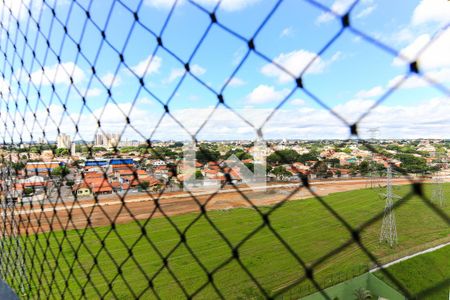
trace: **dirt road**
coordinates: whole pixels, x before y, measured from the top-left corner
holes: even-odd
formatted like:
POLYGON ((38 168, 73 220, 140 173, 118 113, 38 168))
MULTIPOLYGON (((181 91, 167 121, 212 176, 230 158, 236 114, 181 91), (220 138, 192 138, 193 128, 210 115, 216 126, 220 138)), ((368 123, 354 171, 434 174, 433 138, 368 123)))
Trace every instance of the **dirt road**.
MULTIPOLYGON (((97 202, 93 199, 86 199, 63 203, 58 203, 39 205, 18 205, 13 213, 9 208, 6 215, 2 212, 2 222, 6 231, 17 230, 21 232, 31 234, 50 230, 73 229, 82 229, 89 225, 93 227, 129 222, 133 219, 142 220, 151 217, 171 216, 191 212, 200 212, 200 206, 205 204, 206 210, 221 210, 240 207, 249 207, 253 204, 257 206, 274 204, 284 200, 292 200, 308 198, 312 196, 310 192, 304 188, 294 191, 299 188, 299 183, 293 184, 280 183, 269 185, 266 191, 255 191, 248 188, 239 188, 240 193, 230 187, 215 194, 207 191, 194 193, 193 197, 185 192, 178 192, 166 193, 159 196, 155 195, 129 194, 125 197, 116 195, 101 196, 97 202), (17 224, 11 224, 12 212, 17 224)), ((311 182, 312 191, 323 197, 331 193, 367 188, 369 181, 365 179, 355 180, 317 181, 311 182)), ((398 185, 410 183, 405 179, 394 179, 394 184, 398 185)))

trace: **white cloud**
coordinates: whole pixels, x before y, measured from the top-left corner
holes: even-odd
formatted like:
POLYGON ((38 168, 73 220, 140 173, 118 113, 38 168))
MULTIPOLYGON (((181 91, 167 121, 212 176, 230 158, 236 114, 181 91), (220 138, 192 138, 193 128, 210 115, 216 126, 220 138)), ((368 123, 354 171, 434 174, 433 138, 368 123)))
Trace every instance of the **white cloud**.
POLYGON ((298 98, 296 98, 291 100, 290 99, 289 103, 296 106, 302 106, 306 104, 306 101, 302 99, 298 98))
POLYGON ((86 91, 86 96, 89 97, 96 97, 102 94, 102 89, 98 88, 91 88, 86 91))
POLYGON ((369 110, 369 109, 375 102, 374 100, 360 99, 353 99, 341 104, 339 104, 334 107, 333 110, 345 119, 350 123, 352 123, 356 121, 359 117, 361 115, 365 112, 369 110))
POLYGON ((122 83, 122 78, 117 74, 115 77, 113 73, 108 73, 101 77, 101 81, 107 86, 117 87, 118 86, 122 83))
MULTIPOLYGON (((327 63, 320 58, 317 54, 304 50, 298 50, 287 53, 282 53, 276 57, 275 56, 274 62, 283 67, 295 76, 299 75, 313 59, 315 59, 313 63, 308 67, 307 73, 321 73, 326 67, 327 63)), ((292 80, 291 76, 290 76, 276 66, 272 64, 268 64, 262 67, 261 71, 264 75, 272 77, 276 77, 280 82, 287 82, 292 80)), ((334 55, 330 61, 334 61, 338 59, 340 55, 339 52, 334 55)))
MULTIPOLYGON (((380 127, 380 137, 397 138, 444 137, 449 133, 444 129, 450 125, 450 102, 443 97, 428 100, 412 105, 402 105, 392 106, 382 105, 374 109, 360 124, 360 132, 365 132, 365 128, 380 127)), ((279 109, 262 130, 266 138, 278 138, 282 137, 291 138, 346 138, 350 135, 348 128, 324 109, 302 106, 297 109, 279 109)), ((230 139, 245 138, 254 135, 254 130, 243 122, 236 116, 226 109, 219 108, 202 131, 202 137, 212 139, 226 138, 230 139)), ((355 99, 336 106, 332 108, 349 120, 355 120, 372 105, 375 101, 355 99)), ((210 110, 206 109, 187 109, 174 112, 177 119, 187 126, 188 130, 193 131, 201 124, 202 120, 206 119, 210 110), (189 117, 196 114, 197 118, 189 117)), ((271 109, 252 109, 248 108, 236 110, 252 124, 262 124, 271 109)), ((173 132, 168 121, 161 124, 166 133, 173 132)))
POLYGON ((430 33, 439 31, 445 28, 444 26, 450 21, 450 3, 446 0, 420 0, 411 17, 409 24, 404 24, 401 26, 392 29, 392 32, 388 32, 378 33, 375 37, 389 44, 404 46, 407 43, 411 43, 422 35, 429 36, 430 33))
POLYGON ((190 66, 190 70, 194 75, 199 76, 204 75, 202 74, 206 73, 206 69, 205 69, 202 67, 196 64, 194 64, 190 66))
POLYGON ((287 27, 283 29, 280 34, 280 37, 289 37, 293 35, 294 31, 292 27, 287 27))
MULTIPOLYGON (((435 40, 431 41, 431 36, 428 34, 423 34, 418 37, 409 45, 400 51, 401 55, 402 55, 412 62, 419 54, 418 60, 420 69, 429 69, 450 66, 450 55, 448 54, 450 47, 450 28, 449 28, 441 33, 435 40), (431 43, 426 49, 425 46, 431 42, 431 43)), ((394 59, 393 64, 397 66, 404 66, 405 62, 398 57, 394 59)))
POLYGON ((187 99, 190 101, 199 101, 201 98, 197 95, 189 95, 187 99))
POLYGON ((44 70, 37 70, 31 74, 31 80, 35 85, 39 85, 42 81, 42 85, 59 84, 63 84, 70 85, 70 77, 72 77, 74 84, 81 82, 85 78, 85 74, 83 70, 72 62, 65 62, 67 63, 56 64, 52 66, 47 66, 42 69, 44 70))
MULTIPOLYGON (((344 14, 355 1, 356 0, 336 0, 332 5, 330 8, 333 12, 339 15, 340 15, 344 14)), ((326 23, 331 21, 335 18, 333 14, 328 12, 323 12, 325 13, 320 14, 318 18, 316 19, 316 23, 319 24, 326 23)))
MULTIPOLYGON (((120 103, 116 104, 112 103, 109 103, 104 107, 99 108, 93 111, 95 118, 100 119, 102 126, 104 130, 109 130, 113 128, 123 128, 126 123, 126 118, 127 116, 132 124, 138 121, 143 122, 148 119, 147 111, 138 109, 136 107, 132 107, 132 103, 120 103)), ((92 115, 87 115, 86 117, 90 118, 94 117, 92 115)))
POLYGON ((145 75, 150 75, 158 72, 160 68, 162 63, 162 59, 158 56, 151 56, 151 55, 145 59, 141 61, 136 65, 132 67, 132 69, 137 75, 141 77, 145 75))
MULTIPOLYGON (((157 8, 169 8, 173 6, 175 2, 175 0, 144 0, 144 4, 147 5, 157 8)), ((178 1, 178 3, 185 2, 182 0, 180 1, 178 1)))
POLYGON ((280 101, 289 93, 289 89, 277 90, 272 86, 264 85, 260 85, 254 89, 246 98, 248 104, 262 104, 272 102, 280 101))
POLYGON ((170 83, 181 77, 185 72, 185 69, 179 68, 175 68, 177 69, 172 69, 169 75, 166 79, 163 80, 163 83, 168 84, 166 83, 170 83))
POLYGON ((357 19, 366 17, 373 13, 373 12, 376 8, 376 6, 377 5, 373 4, 366 7, 357 14, 356 14, 355 18, 357 18, 357 19))
MULTIPOLYGON (((335 0, 330 8, 334 13, 340 16, 344 15, 349 9, 353 4, 356 0, 335 0)), ((376 9, 377 5, 371 0, 361 0, 358 5, 362 9, 355 15, 354 15, 357 19, 366 17, 370 15, 376 9)), ((316 24, 321 25, 319 24, 327 23, 335 19, 335 14, 328 12, 322 12, 316 19, 316 24)))
MULTIPOLYGON (((226 11, 231 12, 235 11, 242 10, 255 4, 261 0, 221 0, 220 8, 226 11)), ((144 2, 145 4, 156 8, 160 8, 164 9, 171 8, 175 2, 175 0, 145 0, 144 2)), ((195 0, 198 4, 210 7, 214 7, 220 0, 195 0)), ((179 0, 176 6, 183 5, 187 2, 184 0, 179 0)))
MULTIPOLYGON (((392 34, 390 40, 389 38, 388 42, 393 43, 399 43, 404 45, 405 42, 410 42, 415 39, 416 35, 416 32, 410 26, 406 26, 408 27, 401 28, 397 30, 392 34)), ((383 37, 382 35, 381 38, 383 37)))
MULTIPOLYGON (((176 68, 172 69, 169 75, 166 79, 163 80, 163 83, 166 84, 170 83, 181 77, 185 73, 185 69, 183 68, 176 68)), ((200 76, 206 73, 206 69, 196 64, 194 64, 190 66, 190 72, 196 76, 200 76)))
POLYGON ((343 55, 342 56, 342 52, 338 51, 335 53, 334 53, 330 59, 330 61, 329 59, 326 63, 326 65, 332 64, 330 63, 337 61, 341 59, 343 55))
POLYGON ((148 98, 146 97, 139 97, 141 98, 137 99, 137 103, 140 104, 146 105, 150 105, 154 104, 154 102, 148 98))
POLYGON ((450 18, 450 4, 448 0, 422 0, 419 4, 415 9, 412 18, 412 25, 418 25, 428 23, 439 23, 443 25, 449 22, 450 18))
MULTIPOLYGON (((242 10, 255 4, 259 2, 261 0, 222 0, 220 6, 221 9, 231 12, 234 11, 242 10)), ((217 4, 220 0, 197 0, 195 1, 201 4, 213 6, 217 4)))
MULTIPOLYGON (((413 105, 407 103, 403 105, 381 105, 374 109, 360 124, 360 132, 364 134, 367 128, 379 127, 381 138, 448 138, 448 128, 450 124, 450 101, 445 97, 423 100, 413 105)), ((306 139, 329 138, 347 138, 349 134, 348 128, 324 109, 305 105, 292 108, 280 108, 263 128, 265 138, 299 138, 306 139)), ((190 137, 168 116, 158 125, 160 113, 157 105, 148 110, 141 106, 135 106, 129 115, 131 104, 119 104, 119 106, 109 103, 106 107, 100 121, 103 130, 109 132, 120 132, 126 125, 126 119, 120 109, 129 116, 132 124, 141 133, 145 136, 149 136, 157 125, 158 127, 152 139, 185 139, 190 137)), ((232 112, 225 108, 219 107, 202 130, 198 139, 245 139, 254 137, 255 131, 241 120, 232 112)), ((212 107, 194 109, 181 109, 172 111, 173 115, 191 132, 195 131, 210 114, 212 107)), ((355 99, 336 106, 332 108, 348 120, 355 120, 375 102, 355 99)), ((91 113, 85 112, 80 116, 76 113, 71 114, 72 119, 79 119, 78 128, 82 137, 87 141, 92 140, 98 123, 91 113)), ((75 134, 75 128, 59 104, 49 106, 51 116, 55 120, 64 119, 59 126, 60 131, 71 135, 75 134)), ((235 110, 253 124, 262 124, 273 108, 261 109, 244 108, 235 110)), ((36 117, 40 124, 46 124, 44 128, 50 141, 56 137, 56 126, 50 121, 45 123, 48 114, 45 108, 36 111, 36 117)), ((16 127, 13 136, 16 141, 18 133, 23 132, 26 139, 27 131, 25 123, 19 117, 16 121, 16 127)), ((4 124, 10 124, 12 116, 5 114, 1 114, 0 133, 5 134, 4 124)), ((132 130, 125 132, 125 138, 141 138, 132 130)), ((24 120, 34 120, 33 112, 27 111, 24 120)), ((35 125, 33 136, 40 136, 42 130, 35 125)), ((102 107, 93 112, 99 118, 102 107)))
POLYGON ((235 52, 234 50, 233 57, 231 63, 234 66, 239 64, 244 57, 248 50, 248 48, 243 46, 240 46, 235 52))
POLYGON ((0 91, 2 94, 2 98, 5 98, 7 94, 8 96, 9 94, 9 84, 4 80, 2 79, 4 78, 0 78, 0 91))
MULTIPOLYGON (((1 1, 0 6, 0 15, 4 16, 3 20, 2 18, 2 23, 5 28, 8 28, 10 11, 11 11, 11 16, 13 21, 16 20, 20 21, 26 18, 28 14, 27 13, 27 9, 28 7, 33 8, 33 6, 30 0, 19 1, 15 0, 4 0, 6 1, 1 1)), ((41 1, 37 1, 35 2, 39 2, 41 1)))
MULTIPOLYGON (((443 84, 450 83, 450 68, 442 68, 442 69, 425 72, 426 75, 431 79, 439 83, 443 84)), ((419 76, 411 76, 404 82, 401 84, 400 88, 412 89, 413 88, 421 88, 431 86, 431 84, 426 81, 419 76)), ((404 77, 400 75, 395 77, 388 82, 388 88, 394 86, 404 77)))
MULTIPOLYGON (((362 99, 372 98, 380 96, 384 93, 389 89, 397 85, 402 81, 401 85, 396 88, 403 89, 412 89, 429 87, 434 84, 423 79, 421 75, 412 74, 412 75, 405 79, 404 80, 405 75, 400 75, 396 76, 389 80, 385 87, 383 86, 376 86, 368 90, 362 90, 356 93, 355 97, 362 99)), ((428 70, 422 73, 435 82, 442 84, 446 84, 450 83, 450 67, 445 67, 443 68, 428 70)))
POLYGON ((242 86, 246 84, 246 82, 238 77, 234 77, 230 80, 229 85, 229 86, 234 87, 238 87, 242 86))
POLYGON ((384 88, 381 86, 376 86, 368 90, 363 90, 359 91, 356 95, 356 97, 361 98, 371 98, 379 96, 383 94, 384 92, 384 88))
MULTIPOLYGON (((45 6, 43 0, 2 0, 0 3, 0 15, 3 16, 1 22, 4 28, 8 28, 13 31, 13 28, 9 28, 11 22, 15 27, 16 20, 20 22, 25 21, 29 18, 28 9, 30 9, 33 18, 38 19, 44 10, 49 10, 53 7, 67 5, 70 0, 45 0, 45 6)), ((36 24, 30 23, 30 26, 36 28, 36 24)), ((6 36, 2 30, 1 36, 2 38, 6 36)))

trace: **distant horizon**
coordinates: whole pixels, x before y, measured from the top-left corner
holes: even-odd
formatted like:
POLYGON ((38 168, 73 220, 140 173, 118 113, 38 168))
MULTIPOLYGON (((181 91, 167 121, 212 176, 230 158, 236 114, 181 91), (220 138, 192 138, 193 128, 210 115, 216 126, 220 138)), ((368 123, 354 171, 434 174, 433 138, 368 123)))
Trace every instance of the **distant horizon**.
MULTIPOLYGON (((285 140, 288 142, 309 142, 328 141, 353 142, 374 140, 381 141, 417 141, 421 140, 438 141, 450 141, 450 137, 444 138, 432 138, 428 137, 414 138, 383 138, 377 137, 379 138, 355 139, 357 138, 343 139, 335 139, 331 138, 327 139, 302 139, 296 138, 286 139, 282 138, 278 139, 263 139, 264 141, 273 142, 281 142, 285 140)), ((31 145, 52 145, 57 143, 56 140, 50 140, 45 143, 40 143, 36 141, 23 141, 25 142, 10 144, 12 143, 4 143, 1 145, 18 145, 22 144, 31 145)), ((198 142, 252 142, 256 139, 225 139, 223 140, 198 140, 198 142)), ((154 143, 165 142, 163 143, 174 142, 172 143, 180 142, 185 143, 191 140, 181 140, 169 139, 167 140, 153 140, 150 142, 154 143)), ((102 145, 96 145, 92 143, 95 141, 75 140, 71 142, 77 144, 91 144, 102 147, 102 145)), ((138 142, 142 144, 146 144, 146 140, 136 140, 127 140, 127 142, 138 142)), ((118 147, 128 147, 119 145, 118 147)), ((105 147, 108 148, 114 148, 112 147, 105 147)))

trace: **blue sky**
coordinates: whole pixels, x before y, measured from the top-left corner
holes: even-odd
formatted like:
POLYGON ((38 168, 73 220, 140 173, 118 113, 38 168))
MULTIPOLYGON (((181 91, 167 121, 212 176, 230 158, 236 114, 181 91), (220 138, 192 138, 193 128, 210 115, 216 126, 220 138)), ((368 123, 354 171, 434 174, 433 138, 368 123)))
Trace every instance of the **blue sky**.
MULTIPOLYGON (((85 1, 53 0, 48 4, 27 0, 21 1, 9 0, 0 6, 2 29, 0 35, 0 68, 4 77, 0 84, 2 95, 0 132, 5 141, 38 139, 45 130, 47 139, 52 140, 57 136, 57 128, 77 139, 91 140, 97 131, 123 133, 123 139, 185 139, 194 134, 200 139, 227 139, 254 138, 256 129, 263 124, 262 131, 265 138, 348 138, 348 129, 313 99, 318 98, 350 123, 354 122, 408 71, 408 64, 368 42, 348 29, 324 52, 318 55, 327 42, 341 30, 341 21, 332 14, 307 1, 282 1, 254 39, 256 50, 297 76, 315 58, 303 77, 306 93, 300 89, 293 92, 295 81, 286 73, 248 49, 247 43, 274 7, 277 1, 263 0, 223 0, 215 13, 221 26, 214 24, 194 54, 195 49, 210 24, 210 17, 205 11, 213 11, 216 0, 196 0, 205 12, 186 0, 178 1, 163 31, 174 1, 170 0, 118 1, 85 1), (210 116, 221 92, 229 109, 221 106, 210 116), (222 89, 245 55, 245 60, 227 87, 222 89), (265 124, 266 119, 288 94, 288 99, 265 124), (189 61, 193 77, 185 72, 183 64, 189 61), (161 35, 164 47, 157 47, 156 35, 161 35), (163 116, 166 102, 172 115, 163 116), (133 12, 137 12, 140 23, 135 23, 133 12), (229 33, 222 26, 238 34, 241 38, 229 33), (124 63, 120 62, 118 53, 123 53, 124 63), (131 126, 127 125, 125 115, 129 115, 131 126), (139 83, 141 76, 145 84, 145 90, 139 83), (27 7, 32 12, 32 18, 28 18, 27 7), (105 33, 106 39, 102 40, 101 31, 105 33), (88 21, 86 11, 91 15, 88 21)), ((390 47, 410 60, 415 59, 420 49, 438 34, 431 44, 419 57, 419 65, 422 71, 447 89, 447 95, 418 78, 409 78, 360 124, 360 136, 367 137, 369 128, 378 127, 382 138, 448 137, 450 121, 449 113, 450 59, 447 53, 450 48, 450 5, 447 0, 391 1, 360 0, 350 13, 352 27, 390 47)), ((318 1, 337 15, 343 14, 354 4, 352 0, 318 1)))

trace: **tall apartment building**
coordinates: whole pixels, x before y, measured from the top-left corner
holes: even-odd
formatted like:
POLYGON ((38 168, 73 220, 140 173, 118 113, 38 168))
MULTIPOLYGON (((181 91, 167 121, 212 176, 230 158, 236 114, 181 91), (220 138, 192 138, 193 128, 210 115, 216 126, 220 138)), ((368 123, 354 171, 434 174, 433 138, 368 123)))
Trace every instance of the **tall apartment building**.
POLYGON ((118 146, 120 141, 120 134, 114 133, 105 133, 107 134, 102 133, 98 133, 95 137, 95 145, 98 146, 107 147, 109 148, 118 146))
POLYGON ((57 138, 57 148, 63 148, 70 149, 71 145, 71 139, 69 135, 62 133, 57 138))

